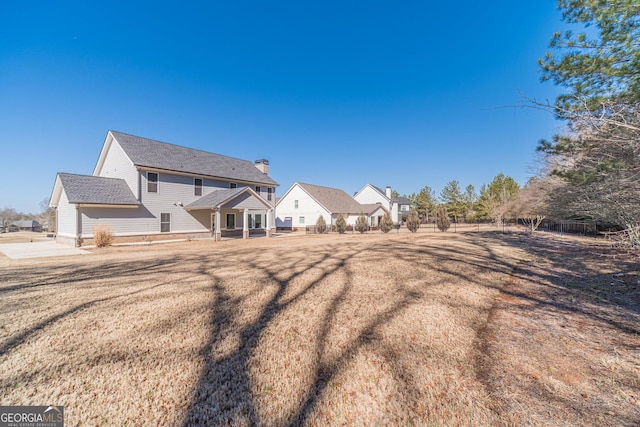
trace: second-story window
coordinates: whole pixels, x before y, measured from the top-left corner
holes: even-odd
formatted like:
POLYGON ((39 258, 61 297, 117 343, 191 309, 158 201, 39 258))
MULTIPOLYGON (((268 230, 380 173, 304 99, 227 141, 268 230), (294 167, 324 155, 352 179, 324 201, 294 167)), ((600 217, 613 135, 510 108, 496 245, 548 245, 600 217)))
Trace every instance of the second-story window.
POLYGON ((151 172, 147 172, 147 181, 148 187, 147 189, 149 193, 157 193, 158 191, 158 173, 151 172))
POLYGON ((229 188, 232 189, 238 188, 237 187, 237 183, 233 182, 230 182, 229 184, 229 188))
POLYGON ((272 201, 273 188, 267 188, 267 199, 268 201, 272 201))
POLYGON ((194 178, 194 195, 197 196, 202 196, 202 194, 203 180, 199 178, 194 178))
POLYGON ((294 208, 297 209, 299 208, 299 202, 298 200, 294 200, 294 208))
POLYGON ((260 186, 256 186, 255 189, 256 193, 260 194, 261 190, 261 187, 260 186))

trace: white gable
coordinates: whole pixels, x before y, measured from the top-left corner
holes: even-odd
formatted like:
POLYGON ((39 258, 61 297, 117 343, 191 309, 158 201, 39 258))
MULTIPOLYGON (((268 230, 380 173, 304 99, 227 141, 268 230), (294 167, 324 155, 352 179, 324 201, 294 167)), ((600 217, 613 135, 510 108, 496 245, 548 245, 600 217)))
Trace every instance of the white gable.
POLYGON ((383 194, 382 194, 370 184, 368 184, 353 197, 358 202, 362 204, 373 204, 380 203, 384 205, 385 207, 389 207, 390 200, 383 194))
POLYGON ((331 213, 306 192, 298 183, 295 183, 279 201, 276 207, 276 225, 289 224, 289 226, 303 228, 309 225, 314 226, 319 216, 323 216, 327 224, 331 224, 331 213))

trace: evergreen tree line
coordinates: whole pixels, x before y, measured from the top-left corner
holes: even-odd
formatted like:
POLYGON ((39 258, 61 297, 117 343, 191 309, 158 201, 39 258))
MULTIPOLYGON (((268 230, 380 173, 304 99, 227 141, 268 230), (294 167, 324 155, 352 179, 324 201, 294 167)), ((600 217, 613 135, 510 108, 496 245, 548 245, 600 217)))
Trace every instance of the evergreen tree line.
POLYGON ((431 187, 425 186, 418 192, 405 197, 410 201, 419 218, 422 223, 431 222, 437 222, 438 213, 444 222, 444 215, 452 222, 480 222, 485 221, 502 222, 505 218, 515 215, 514 206, 520 190, 519 184, 512 178, 500 173, 488 184, 483 184, 478 194, 473 185, 467 185, 463 191, 458 180, 448 182, 437 197, 431 187))

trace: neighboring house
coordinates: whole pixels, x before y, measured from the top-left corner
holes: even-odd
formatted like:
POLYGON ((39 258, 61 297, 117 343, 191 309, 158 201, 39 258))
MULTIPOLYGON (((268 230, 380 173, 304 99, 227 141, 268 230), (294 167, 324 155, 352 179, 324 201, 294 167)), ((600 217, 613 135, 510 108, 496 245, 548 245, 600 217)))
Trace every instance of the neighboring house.
POLYGON ((328 225, 333 225, 341 214, 349 225, 355 225, 358 216, 362 213, 367 217, 368 225, 377 226, 384 213, 388 211, 382 204, 360 204, 345 192, 338 189, 296 182, 278 201, 276 205, 277 216, 275 225, 279 228, 290 228, 314 226, 321 214, 328 225))
POLYGON ((9 231, 23 231, 42 232, 42 228, 41 224, 37 221, 33 220, 22 220, 18 221, 14 221, 9 227, 9 231))
POLYGON ((408 215, 411 210, 411 204, 409 200, 403 197, 392 197, 391 191, 391 187, 387 186, 385 191, 371 184, 366 184, 363 188, 354 195, 354 199, 360 203, 364 203, 368 204, 375 203, 379 203, 386 207, 390 211, 392 219, 395 223, 402 222, 403 220, 403 215, 408 215))
POLYGON ((57 210, 57 240, 79 246, 92 240, 94 226, 107 226, 117 241, 127 241, 214 236, 217 240, 226 235, 241 235, 247 239, 251 230, 260 229, 270 236, 274 223, 275 188, 279 185, 268 174, 268 161, 261 159, 254 163, 247 161, 113 131, 109 131, 92 175, 57 173, 50 204, 57 210))

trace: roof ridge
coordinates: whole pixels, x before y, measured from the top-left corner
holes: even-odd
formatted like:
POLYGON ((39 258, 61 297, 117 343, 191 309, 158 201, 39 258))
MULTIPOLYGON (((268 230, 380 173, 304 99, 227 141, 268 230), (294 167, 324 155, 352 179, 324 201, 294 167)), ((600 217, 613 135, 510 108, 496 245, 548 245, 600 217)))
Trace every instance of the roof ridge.
POLYGON ((193 151, 197 151, 206 154, 212 154, 230 159, 246 162, 253 165, 251 161, 244 159, 239 158, 226 155, 203 150, 203 149, 187 147, 186 146, 168 142, 135 135, 113 130, 109 130, 109 132, 119 134, 130 137, 137 138, 149 141, 156 143, 168 145, 179 148, 193 151))

